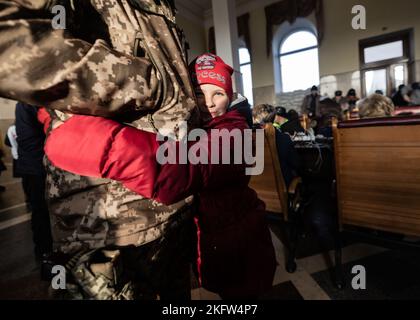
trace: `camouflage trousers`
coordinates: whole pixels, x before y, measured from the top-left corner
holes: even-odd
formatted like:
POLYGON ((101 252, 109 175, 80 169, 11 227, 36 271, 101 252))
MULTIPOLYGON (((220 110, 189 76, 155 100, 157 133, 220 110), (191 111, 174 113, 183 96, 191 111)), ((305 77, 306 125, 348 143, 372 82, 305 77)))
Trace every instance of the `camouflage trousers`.
POLYGON ((73 256, 67 264, 68 273, 65 292, 61 292, 58 299, 121 300, 176 300, 183 301, 191 299, 191 273, 191 263, 195 260, 196 236, 194 223, 191 219, 173 224, 168 229, 164 236, 150 243, 137 247, 133 246, 121 247, 108 247, 79 253, 73 256))

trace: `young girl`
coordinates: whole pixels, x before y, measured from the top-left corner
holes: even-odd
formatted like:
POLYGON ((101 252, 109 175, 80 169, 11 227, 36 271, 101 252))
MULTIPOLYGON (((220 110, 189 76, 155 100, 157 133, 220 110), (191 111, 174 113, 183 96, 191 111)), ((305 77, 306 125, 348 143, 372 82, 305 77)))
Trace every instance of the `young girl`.
MULTIPOLYGON (((246 164, 211 164, 213 148, 211 131, 224 129, 229 132, 238 129, 243 133, 248 127, 245 117, 238 111, 247 103, 246 98, 232 103, 233 95, 231 76, 234 70, 224 63, 220 57, 210 54, 203 54, 191 64, 191 74, 196 90, 197 99, 208 140, 207 164, 159 164, 156 160, 156 154, 160 145, 156 138, 156 134, 142 131, 104 118, 76 115, 53 131, 46 142, 46 154, 54 165, 68 171, 87 176, 104 177, 122 182, 128 188, 146 197, 153 198, 165 204, 171 204, 193 194, 197 202, 196 220, 198 228, 199 251, 198 269, 202 286, 221 295, 224 299, 257 297, 271 288, 276 266, 275 255, 268 227, 265 220, 265 205, 248 186, 250 177, 245 174, 246 164)), ((230 155, 233 155, 234 142, 228 138, 230 155)), ((219 138, 218 147, 222 150, 222 143, 219 138)))

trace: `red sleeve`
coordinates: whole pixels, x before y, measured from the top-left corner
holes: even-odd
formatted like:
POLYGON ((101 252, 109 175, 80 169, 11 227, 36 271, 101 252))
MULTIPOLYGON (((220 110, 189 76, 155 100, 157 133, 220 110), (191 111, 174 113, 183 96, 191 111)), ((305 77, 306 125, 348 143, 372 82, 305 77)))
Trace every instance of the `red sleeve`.
MULTIPOLYGON (((102 177, 120 181, 127 187, 137 193, 149 198, 153 198, 164 204, 173 204, 204 189, 218 188, 232 183, 237 185, 246 180, 244 164, 221 164, 221 157, 218 164, 211 164, 211 135, 209 138, 207 152, 208 164, 180 164, 179 157, 179 146, 178 142, 172 142, 172 147, 176 149, 178 159, 175 164, 164 164, 159 167, 156 156, 159 146, 155 134, 146 132, 130 127, 122 125, 114 121, 98 117, 74 115, 74 116, 52 132, 47 140, 45 150, 48 157, 55 166, 74 173, 85 176, 102 177)), ((218 146, 221 151, 223 142, 219 141, 218 146)), ((229 149, 232 155, 233 140, 229 149)))
POLYGON ((203 182, 205 179, 201 170, 202 165, 182 164, 166 164, 162 166, 155 185, 153 198, 162 203, 168 205, 178 202, 187 197, 200 191, 204 186, 203 182))
POLYGON ((154 184, 156 180, 158 168, 155 156, 158 146, 155 134, 139 130, 129 126, 125 126, 115 121, 99 117, 74 115, 61 126, 52 131, 46 142, 45 149, 46 154, 52 164, 66 171, 85 176, 108 178, 122 182, 126 187, 148 198, 152 197, 154 184))
POLYGON ((44 133, 47 133, 49 127, 51 122, 51 118, 50 115, 44 107, 40 107, 37 114, 38 121, 43 124, 44 129, 44 133))
MULTIPOLYGON (((217 189, 225 186, 231 184, 238 186, 247 185, 249 178, 245 173, 246 165, 243 159, 240 164, 233 164, 234 146, 234 140, 230 139, 226 141, 220 139, 215 141, 215 145, 212 142, 215 137, 211 134, 212 130, 207 130, 207 139, 204 143, 201 139, 198 143, 191 143, 189 146, 189 151, 192 145, 198 146, 198 144, 202 145, 206 152, 207 163, 178 165, 180 164, 168 164, 162 165, 155 186, 155 191, 154 198, 165 204, 170 204, 175 203, 193 194, 198 193, 204 189, 217 189), (227 147, 229 154, 230 164, 222 164, 222 158, 223 146, 227 147), (212 150, 212 146, 218 146, 218 153, 219 155, 217 163, 212 163, 212 153, 216 150, 212 150)), ((239 130, 240 137, 243 137, 243 133, 245 120, 241 117, 238 122, 223 122, 219 125, 213 127, 213 129, 225 129, 229 134, 234 130, 239 130)), ((244 151, 244 149, 235 151, 244 151)))
POLYGON ((248 178, 245 174, 246 165, 242 164, 221 164, 221 158, 219 164, 213 164, 210 162, 211 156, 211 151, 209 151, 208 164, 187 164, 183 165, 177 164, 166 164, 161 167, 154 189, 154 198, 160 202, 169 205, 177 202, 191 195, 198 193, 204 189, 210 190, 224 187, 228 184, 233 184, 237 185, 246 184, 248 178))

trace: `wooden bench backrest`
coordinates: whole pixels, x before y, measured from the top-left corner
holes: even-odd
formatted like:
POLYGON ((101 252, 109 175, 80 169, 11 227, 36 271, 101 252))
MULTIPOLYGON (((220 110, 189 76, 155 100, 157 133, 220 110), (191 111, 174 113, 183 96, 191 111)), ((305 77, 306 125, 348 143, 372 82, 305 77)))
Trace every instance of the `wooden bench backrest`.
POLYGON ((333 124, 337 181, 339 215, 341 225, 346 224, 411 235, 420 235, 420 118, 412 117, 405 119, 385 119, 357 121, 352 124, 334 125, 333 124))
POLYGON ((264 172, 260 175, 252 176, 249 186, 257 192, 259 198, 265 202, 266 206, 266 210, 275 213, 283 214, 284 217, 287 221, 287 192, 282 174, 280 164, 278 157, 275 135, 275 128, 269 123, 264 130, 264 172))

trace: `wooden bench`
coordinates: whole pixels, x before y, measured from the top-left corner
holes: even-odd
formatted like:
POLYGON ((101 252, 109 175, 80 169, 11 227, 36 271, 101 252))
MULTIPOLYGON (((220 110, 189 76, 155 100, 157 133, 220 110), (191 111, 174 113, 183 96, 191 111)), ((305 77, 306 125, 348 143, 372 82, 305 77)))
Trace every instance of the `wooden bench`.
POLYGON ((407 235, 420 236, 420 116, 412 117, 400 117, 369 119, 342 122, 337 125, 336 120, 333 124, 337 187, 338 206, 340 227, 344 225, 352 225, 407 235))
POLYGON ((287 188, 283 177, 277 150, 275 129, 272 124, 267 124, 264 130, 264 169, 261 175, 252 176, 249 185, 253 189, 257 192, 259 198, 265 202, 266 206, 266 211, 282 215, 287 222, 291 203, 290 202, 291 198, 296 195, 297 189, 302 180, 298 177, 293 179, 288 189, 287 188))
POLYGON ((342 261, 342 242, 344 234, 351 233, 369 242, 380 243, 385 246, 413 249, 419 252, 420 245, 379 235, 352 230, 364 228, 404 235, 420 236, 420 116, 410 116, 354 120, 341 122, 333 121, 334 147, 336 167, 337 197, 339 231, 335 242, 335 280, 337 288, 342 288, 344 284, 344 277, 342 261))
POLYGON ((289 188, 287 188, 282 174, 280 163, 278 156, 276 141, 276 130, 272 124, 267 124, 264 130, 264 169, 261 175, 252 176, 249 185, 253 189, 257 192, 258 196, 266 205, 266 212, 278 215, 285 221, 288 221, 289 231, 289 240, 286 246, 288 250, 286 265, 286 270, 290 273, 294 272, 297 267, 295 260, 298 232, 297 227, 298 219, 301 214, 301 191, 300 187, 303 180, 299 177, 295 177, 290 184, 289 188))
POLYGON ((394 116, 405 115, 419 115, 420 113, 420 106, 411 106, 409 107, 396 107, 394 112, 393 113, 394 116))

